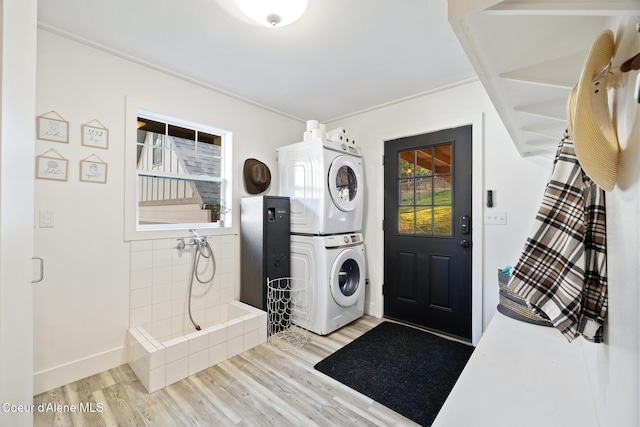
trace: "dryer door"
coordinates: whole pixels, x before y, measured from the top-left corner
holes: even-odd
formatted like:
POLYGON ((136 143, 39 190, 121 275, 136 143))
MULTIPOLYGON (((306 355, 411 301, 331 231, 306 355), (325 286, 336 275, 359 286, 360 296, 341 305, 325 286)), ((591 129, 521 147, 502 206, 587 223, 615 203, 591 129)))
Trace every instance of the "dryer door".
POLYGON ((337 156, 331 164, 328 176, 328 189, 334 204, 342 211, 347 212, 351 211, 358 207, 362 198, 363 189, 362 176, 362 164, 360 159, 350 156, 337 156))
POLYGON ((363 295, 365 288, 365 268, 364 258, 361 251, 352 248, 348 248, 341 251, 336 258, 332 266, 329 286, 331 294, 336 303, 343 307, 347 307, 356 304, 363 295))

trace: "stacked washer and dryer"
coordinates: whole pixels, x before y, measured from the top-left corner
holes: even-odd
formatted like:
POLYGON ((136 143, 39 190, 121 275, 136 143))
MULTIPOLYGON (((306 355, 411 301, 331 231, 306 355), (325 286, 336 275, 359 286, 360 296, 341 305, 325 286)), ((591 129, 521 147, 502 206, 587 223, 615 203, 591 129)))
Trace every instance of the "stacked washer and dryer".
POLYGON ((279 172, 279 195, 290 197, 291 250, 290 263, 292 277, 304 279, 310 284, 314 311, 309 317, 309 325, 302 325, 318 335, 326 335, 363 316, 366 278, 364 241, 360 232, 362 228, 364 187, 362 179, 363 171, 360 150, 342 127, 328 133, 316 120, 310 120, 302 142, 278 148, 277 152, 279 172))

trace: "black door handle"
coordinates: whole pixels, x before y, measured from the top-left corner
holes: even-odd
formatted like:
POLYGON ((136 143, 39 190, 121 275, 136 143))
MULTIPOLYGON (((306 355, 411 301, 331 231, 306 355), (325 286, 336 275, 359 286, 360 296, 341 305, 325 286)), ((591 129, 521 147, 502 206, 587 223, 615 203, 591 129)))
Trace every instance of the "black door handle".
POLYGON ((467 240, 463 240, 460 242, 460 246, 463 246, 461 247, 466 248, 470 246, 470 244, 467 240))

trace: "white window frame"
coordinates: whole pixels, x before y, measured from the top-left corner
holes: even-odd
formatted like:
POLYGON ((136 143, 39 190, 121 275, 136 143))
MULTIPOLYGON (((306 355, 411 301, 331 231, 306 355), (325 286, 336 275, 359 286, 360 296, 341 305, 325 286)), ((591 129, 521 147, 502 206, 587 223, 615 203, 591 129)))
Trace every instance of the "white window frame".
POLYGON ((192 175, 188 180, 203 180, 221 183, 221 196, 226 206, 232 206, 232 175, 231 171, 232 159, 232 132, 221 129, 202 122, 198 121, 201 111, 194 109, 192 116, 195 120, 184 119, 185 114, 191 116, 183 107, 180 112, 176 112, 174 107, 139 100, 128 96, 126 100, 125 119, 125 205, 124 213, 125 241, 180 237, 184 237, 186 230, 194 229, 207 234, 227 234, 233 231, 233 216, 230 212, 225 219, 223 228, 219 223, 154 224, 139 224, 138 209, 138 180, 139 172, 137 168, 137 117, 142 116, 150 119, 221 136, 222 142, 222 148, 221 152, 222 162, 221 179, 201 178, 192 175))

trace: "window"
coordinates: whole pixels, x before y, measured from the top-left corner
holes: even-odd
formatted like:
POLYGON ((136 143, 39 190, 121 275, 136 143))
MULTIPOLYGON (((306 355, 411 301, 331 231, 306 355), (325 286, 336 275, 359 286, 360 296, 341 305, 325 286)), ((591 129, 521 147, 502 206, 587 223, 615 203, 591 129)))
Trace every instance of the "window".
POLYGON ((452 197, 451 144, 427 147, 416 150, 401 152, 399 158, 399 191, 400 197, 399 208, 399 231, 403 234, 409 234, 439 236, 452 236, 452 197))
POLYGON ((225 216, 228 210, 226 201, 230 199, 230 182, 225 173, 228 169, 229 156, 225 156, 230 140, 230 133, 202 125, 174 118, 136 108, 135 143, 127 144, 127 164, 131 167, 135 166, 135 172, 127 175, 131 177, 127 182, 128 192, 135 186, 135 225, 127 228, 127 235, 131 238, 137 238, 132 231, 167 230, 183 230, 187 228, 218 228, 232 225, 230 219, 225 216))

